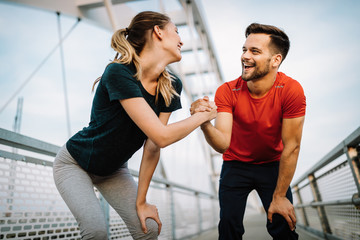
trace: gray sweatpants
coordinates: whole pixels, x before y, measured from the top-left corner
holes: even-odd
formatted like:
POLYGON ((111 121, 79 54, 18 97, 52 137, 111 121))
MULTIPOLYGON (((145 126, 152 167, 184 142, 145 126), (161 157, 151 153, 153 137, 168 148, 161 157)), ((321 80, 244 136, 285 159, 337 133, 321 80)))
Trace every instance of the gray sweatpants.
POLYGON ((99 240, 104 239, 108 239, 105 218, 98 199, 95 194, 94 189, 94 185, 107 201, 121 217, 124 221, 134 239, 157 239, 158 235, 158 224, 152 219, 148 218, 146 221, 148 231, 147 235, 143 233, 140 222, 137 215, 136 208, 137 185, 132 177, 125 163, 117 172, 109 176, 102 177, 90 174, 83 170, 72 157, 64 145, 55 158, 53 169, 53 173, 56 186, 59 192, 74 216, 79 226, 82 239, 94 239, 99 240))

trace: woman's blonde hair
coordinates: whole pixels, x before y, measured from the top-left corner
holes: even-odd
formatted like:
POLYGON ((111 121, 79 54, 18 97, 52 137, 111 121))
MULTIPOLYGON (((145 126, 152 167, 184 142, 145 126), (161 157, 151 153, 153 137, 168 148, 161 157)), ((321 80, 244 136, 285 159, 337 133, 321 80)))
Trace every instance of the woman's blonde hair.
MULTIPOLYGON (((128 28, 120 29, 113 34, 111 41, 111 47, 117 52, 114 59, 111 63, 134 64, 136 68, 136 74, 133 76, 140 80, 141 78, 141 70, 139 58, 140 53, 143 49, 147 40, 146 36, 148 31, 154 29, 154 26, 158 26, 162 29, 170 22, 170 18, 163 14, 150 11, 144 11, 136 15, 132 20, 128 28)), ((173 78, 166 69, 159 75, 156 93, 156 103, 158 102, 159 94, 163 96, 166 106, 169 106, 173 97, 179 95, 172 85, 173 78)), ((97 82, 102 78, 100 77, 93 83, 93 91, 97 82)))

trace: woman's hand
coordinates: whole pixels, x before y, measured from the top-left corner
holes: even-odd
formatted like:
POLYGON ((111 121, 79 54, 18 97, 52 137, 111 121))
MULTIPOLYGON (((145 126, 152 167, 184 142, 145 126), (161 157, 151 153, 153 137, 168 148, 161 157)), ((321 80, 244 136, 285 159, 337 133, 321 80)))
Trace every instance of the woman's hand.
POLYGON ((207 120, 210 121, 216 118, 217 116, 217 107, 214 102, 209 102, 211 109, 210 111, 207 111, 204 113, 208 114, 209 119, 207 120))
POLYGON ((154 205, 149 204, 145 202, 146 203, 141 204, 137 204, 136 209, 137 207, 137 214, 139 218, 143 232, 146 233, 147 233, 146 220, 147 218, 151 218, 157 222, 158 226, 158 234, 160 234, 162 226, 162 224, 159 217, 157 207, 154 205))
POLYGON ((209 100, 208 96, 203 97, 205 98, 199 99, 191 104, 190 112, 191 114, 192 115, 196 113, 198 113, 207 114, 209 118, 208 121, 212 120, 212 119, 216 118, 217 114, 217 107, 214 102, 210 101, 209 100))

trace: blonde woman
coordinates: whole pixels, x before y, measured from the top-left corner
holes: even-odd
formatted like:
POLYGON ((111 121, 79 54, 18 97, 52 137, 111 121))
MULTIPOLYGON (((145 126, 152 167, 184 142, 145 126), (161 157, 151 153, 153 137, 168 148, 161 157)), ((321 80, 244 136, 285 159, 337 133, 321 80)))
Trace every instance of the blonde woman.
POLYGON ((203 123, 216 118, 216 105, 208 107, 186 119, 167 125, 171 112, 181 108, 180 97, 182 86, 181 81, 175 76, 166 71, 166 65, 181 60, 181 48, 183 44, 178 34, 177 28, 166 15, 150 11, 140 13, 134 17, 128 28, 121 29, 115 32, 111 41, 112 48, 117 52, 114 61, 107 66, 102 76, 94 84, 98 83, 93 102, 89 126, 80 131, 70 138, 57 155, 54 164, 54 179, 59 192, 78 222, 82 239, 108 239, 105 219, 98 200, 94 192, 94 186, 98 189, 110 205, 114 208, 124 221, 134 239, 156 239, 161 230, 162 225, 155 206, 147 203, 146 196, 150 182, 160 156, 160 149, 182 139, 203 123), (127 162, 134 153, 144 145, 138 183, 137 186, 127 167, 127 162))

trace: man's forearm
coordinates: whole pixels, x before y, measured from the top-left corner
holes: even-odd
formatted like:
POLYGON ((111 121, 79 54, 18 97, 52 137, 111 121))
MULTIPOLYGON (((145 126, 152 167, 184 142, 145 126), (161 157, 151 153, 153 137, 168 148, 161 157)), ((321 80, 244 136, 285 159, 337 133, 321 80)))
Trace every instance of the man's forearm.
POLYGON ((282 135, 282 139, 284 147, 283 151, 281 155, 280 162, 278 179, 276 188, 274 192, 273 197, 279 196, 284 197, 293 177, 295 171, 299 153, 302 135, 302 131, 305 117, 297 117, 299 118, 283 119, 282 135))
POLYGON ((216 151, 220 153, 223 153, 228 149, 229 145, 229 141, 226 141, 226 138, 223 133, 214 127, 210 122, 207 122, 201 125, 201 129, 203 132, 206 140, 211 147, 216 151))
POLYGON ((299 146, 288 148, 285 147, 282 153, 280 160, 279 173, 276 188, 274 192, 273 197, 285 197, 295 172, 299 151, 299 146))

